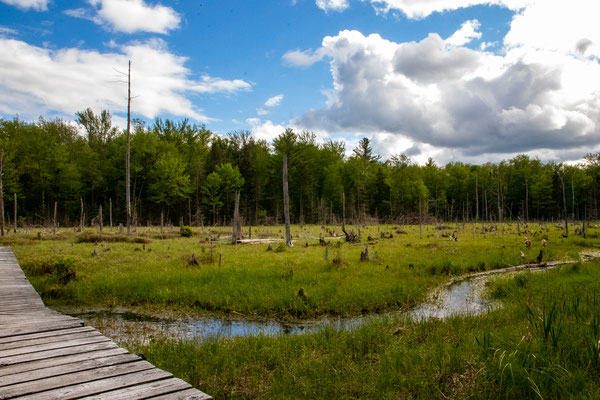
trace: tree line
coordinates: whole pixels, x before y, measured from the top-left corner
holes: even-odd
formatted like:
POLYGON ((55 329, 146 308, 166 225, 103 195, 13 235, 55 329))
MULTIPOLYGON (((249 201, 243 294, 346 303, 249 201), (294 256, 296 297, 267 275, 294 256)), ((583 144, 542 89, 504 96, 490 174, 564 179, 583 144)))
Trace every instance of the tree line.
MULTIPOLYGON (((192 124, 187 120, 178 121, 157 119, 150 126, 138 120, 133 120, 131 140, 131 194, 132 216, 134 225, 158 224, 161 217, 177 224, 181 218, 188 225, 229 225, 233 215, 236 192, 240 192, 239 211, 247 225, 283 223, 282 169, 283 153, 287 155, 291 221, 295 223, 340 223, 344 208, 347 221, 358 223, 376 219, 382 222, 412 222, 424 218, 452 221, 481 221, 574 219, 597 218, 600 189, 600 153, 588 154, 579 165, 546 162, 522 154, 501 162, 476 165, 454 162, 441 166, 430 159, 425 165, 418 165, 405 155, 396 155, 385 161, 374 154, 368 138, 363 138, 348 158, 344 142, 328 140, 320 144, 313 133, 285 130, 271 143, 256 139, 247 131, 237 131, 222 135, 214 134, 203 125, 192 124)), ((77 113, 77 124, 59 119, 30 122, 17 119, 0 119, 0 139, 6 221, 14 219, 12 200, 18 199, 18 222, 22 225, 44 225, 53 220, 56 206, 58 222, 64 226, 79 225, 83 213, 86 225, 97 216, 101 205, 106 222, 109 210, 115 223, 125 223, 125 170, 126 134, 113 126, 108 110, 97 114, 88 109, 77 113)))

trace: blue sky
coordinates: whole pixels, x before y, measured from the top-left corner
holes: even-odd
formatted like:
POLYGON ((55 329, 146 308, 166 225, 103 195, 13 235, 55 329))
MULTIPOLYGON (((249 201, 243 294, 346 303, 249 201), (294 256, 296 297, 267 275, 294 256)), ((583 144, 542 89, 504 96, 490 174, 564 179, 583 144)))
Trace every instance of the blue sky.
POLYGON ((116 124, 123 125, 126 89, 116 70, 125 71, 128 58, 132 60, 134 115, 150 122, 156 117, 193 120, 220 134, 245 128, 261 139, 270 140, 287 127, 315 132, 320 140, 345 140, 349 152, 361 136, 371 137, 376 151, 385 157, 404 152, 420 163, 431 157, 440 162, 460 160, 474 162, 496 161, 523 152, 548 160, 577 161, 587 152, 600 150, 600 86, 599 82, 600 31, 593 17, 600 10, 589 1, 525 0, 365 0, 185 1, 113 0, 55 1, 49 0, 0 0, 0 117, 36 120, 40 116, 74 119, 74 112, 88 107, 111 110, 116 124))

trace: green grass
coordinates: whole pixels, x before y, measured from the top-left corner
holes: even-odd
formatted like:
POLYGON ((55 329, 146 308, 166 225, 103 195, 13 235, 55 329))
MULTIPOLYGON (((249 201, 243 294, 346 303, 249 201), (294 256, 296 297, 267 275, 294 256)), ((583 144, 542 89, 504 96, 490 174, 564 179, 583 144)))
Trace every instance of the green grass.
MULTIPOLYGON (((437 229, 432 226, 424 227, 423 239, 419 239, 418 227, 371 226, 361 228, 363 244, 349 244, 340 239, 329 241, 328 260, 324 260, 325 248, 318 244, 319 234, 329 235, 316 226, 292 227, 296 246, 279 251, 267 251, 268 244, 247 244, 234 246, 223 242, 212 245, 206 239, 229 234, 229 228, 212 228, 203 233, 197 227, 192 238, 182 238, 175 232, 168 232, 161 236, 157 228, 142 228, 130 240, 115 231, 101 235, 89 231, 81 235, 64 228, 57 236, 43 231, 40 241, 37 233, 10 235, 2 239, 2 243, 11 245, 28 278, 49 305, 94 307, 133 306, 156 310, 173 310, 181 312, 226 314, 234 312, 246 315, 283 319, 309 318, 324 315, 354 315, 407 308, 422 300, 431 289, 453 275, 498 268, 522 263, 520 252, 526 252, 526 261, 535 259, 541 247, 541 237, 549 237, 549 244, 545 251, 545 259, 575 259, 582 248, 598 243, 599 239, 560 238, 561 230, 550 225, 550 233, 532 224, 532 248, 528 251, 524 248, 522 236, 516 236, 516 225, 499 227, 498 231, 482 233, 480 224, 437 229), (73 261, 75 277, 67 282, 58 280, 51 267, 59 257, 66 257, 73 261), (359 256, 369 235, 378 243, 369 246, 370 262, 359 262, 359 256), (451 241, 445 236, 454 230, 458 231, 459 241, 451 241), (381 240, 379 231, 393 232, 394 238, 381 240), (187 265, 193 253, 199 261, 199 266, 187 265), (301 288, 306 296, 297 295, 301 288)), ((253 229, 253 237, 282 237, 283 227, 261 227, 253 229)), ((590 228, 589 233, 597 236, 597 229, 590 228)))
MULTIPOLYGON (((502 303, 502 307, 478 317, 464 317, 416 322, 399 317, 379 316, 351 331, 325 330, 315 333, 294 336, 222 338, 186 341, 158 337, 149 342, 134 340, 125 344, 131 351, 143 353, 152 363, 171 372, 217 398, 450 398, 499 399, 600 398, 600 261, 565 266, 540 273, 522 273, 496 279, 488 285, 487 294, 502 303)), ((229 230, 215 229, 203 233, 196 229, 192 238, 181 238, 173 231, 161 236, 156 228, 141 229, 131 241, 113 232, 100 237, 90 231, 83 235, 63 229, 57 236, 49 233, 10 234, 0 242, 11 245, 28 277, 50 306, 135 306, 147 310, 227 314, 234 311, 253 316, 287 319, 316 317, 325 314, 352 315, 406 308, 424 298, 430 289, 456 275, 514 265, 535 259, 541 248, 541 238, 548 237, 545 260, 577 259, 579 251, 600 245, 597 227, 588 228, 588 240, 575 236, 563 239, 559 227, 549 226, 549 233, 533 223, 525 235, 532 239, 532 248, 527 250, 514 225, 483 233, 479 224, 440 229, 425 226, 420 240, 417 227, 361 227, 363 243, 355 246, 335 239, 328 248, 328 260, 324 260, 325 249, 318 245, 319 227, 292 227, 296 246, 278 251, 267 251, 267 244, 252 245, 208 244, 206 239, 229 230), (379 241, 368 249, 372 260, 360 263, 359 256, 369 235, 379 241), (393 239, 379 239, 378 229, 394 233, 393 239), (459 241, 451 241, 444 235, 457 229, 459 241), (192 254, 196 254, 200 266, 187 265, 192 254), (297 296, 301 287, 306 296, 297 296)), ((253 237, 281 237, 282 227, 263 227, 253 230, 253 237)))
POLYGON ((526 399, 599 398, 600 391, 600 261, 583 265, 567 266, 541 273, 523 273, 494 282, 490 288, 504 287, 502 299, 503 307, 478 317, 454 317, 444 321, 436 320, 422 322, 380 317, 350 332, 329 329, 313 334, 274 337, 214 338, 203 341, 188 341, 156 339, 148 344, 127 343, 132 350, 143 353, 152 363, 171 372, 217 398, 353 398, 526 399), (399 334, 393 334, 400 325, 399 334))

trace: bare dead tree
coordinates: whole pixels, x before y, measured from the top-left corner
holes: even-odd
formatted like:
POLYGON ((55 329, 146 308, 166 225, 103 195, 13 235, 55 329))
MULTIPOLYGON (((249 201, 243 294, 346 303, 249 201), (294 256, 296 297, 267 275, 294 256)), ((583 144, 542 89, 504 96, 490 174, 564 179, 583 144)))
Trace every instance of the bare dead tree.
POLYGON ((113 228, 112 211, 112 198, 110 198, 109 201, 109 222, 111 230, 113 228))
POLYGON ((4 211, 4 207, 3 184, 3 177, 4 155, 4 151, 3 149, 0 153, 0 232, 1 236, 5 236, 5 228, 4 211))
MULTIPOLYGON (((126 147, 126 217, 127 235, 130 235, 131 227, 131 216, 130 181, 130 116, 131 94, 131 62, 129 59, 128 68, 128 87, 127 110, 127 129, 126 134, 127 138, 126 147)), ((162 234, 162 227, 161 232, 162 234)))
POLYGON ((478 184, 478 178, 476 175, 476 182, 475 193, 476 211, 476 221, 479 221, 479 203, 478 184))
POLYGON ((99 230, 101 234, 103 230, 103 220, 102 205, 99 205, 98 219, 99 221, 99 230))
POLYGON ((53 233, 56 234, 57 230, 57 201, 55 201, 54 206, 53 226, 53 233))
POLYGON ((237 244, 237 242, 241 237, 241 225, 239 209, 240 196, 240 192, 237 190, 235 197, 235 201, 233 221, 232 244, 237 244))
POLYGON ((165 206, 161 207, 160 224, 160 228, 161 238, 163 234, 164 224, 164 207, 165 206))
POLYGON ((14 196, 14 233, 18 232, 17 231, 17 195, 15 191, 14 196))
POLYGON ((82 197, 80 197, 80 219, 79 230, 80 232, 83 231, 84 223, 84 205, 82 197))
POLYGON ((286 245, 291 248, 293 245, 291 237, 290 219, 289 210, 289 202, 288 179, 288 168, 287 163, 288 161, 286 153, 283 153, 283 168, 282 172, 283 186, 283 191, 284 213, 285 222, 286 238, 286 245))
POLYGON ((422 238, 422 201, 420 195, 419 197, 419 234, 421 240, 422 238))

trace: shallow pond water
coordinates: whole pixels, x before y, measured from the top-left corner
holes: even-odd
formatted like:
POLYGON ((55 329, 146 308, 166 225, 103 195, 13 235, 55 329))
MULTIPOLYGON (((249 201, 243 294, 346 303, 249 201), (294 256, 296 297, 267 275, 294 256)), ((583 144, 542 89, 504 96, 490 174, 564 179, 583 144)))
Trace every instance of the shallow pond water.
MULTIPOLYGON (((230 319, 222 317, 176 318, 154 316, 119 308, 111 310, 60 310, 83 320, 88 324, 95 327, 117 340, 125 341, 131 338, 146 340, 159 336, 175 337, 188 339, 214 337, 234 337, 254 335, 287 335, 315 332, 327 327, 339 330, 350 330, 382 315, 368 315, 356 317, 324 317, 318 320, 289 323, 270 320, 261 321, 244 319, 230 319)), ((383 315, 392 317, 405 316, 418 320, 433 318, 445 318, 456 314, 477 315, 489 310, 493 305, 482 297, 485 279, 479 278, 458 282, 443 288, 428 301, 406 312, 390 312, 383 315)))
MULTIPOLYGON (((270 320, 235 319, 226 317, 165 317, 145 314, 124 308, 105 310, 58 309, 58 311, 80 318, 117 341, 147 341, 155 337, 164 337, 190 339, 200 339, 212 337, 234 337, 256 335, 290 335, 314 332, 328 328, 339 330, 351 330, 377 318, 386 317, 406 317, 419 321, 433 318, 442 319, 457 315, 480 315, 498 305, 485 297, 485 289, 486 283, 498 276, 503 276, 519 273, 546 271, 561 265, 571 264, 576 261, 554 261, 541 265, 524 265, 476 273, 464 277, 460 277, 436 289, 427 300, 410 310, 355 317, 324 317, 318 320, 289 323, 270 320)), ((580 252, 581 261, 587 261, 600 257, 600 251, 594 250, 580 252)))

